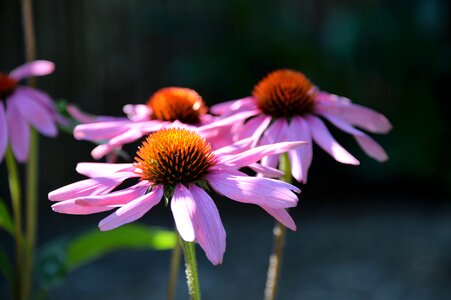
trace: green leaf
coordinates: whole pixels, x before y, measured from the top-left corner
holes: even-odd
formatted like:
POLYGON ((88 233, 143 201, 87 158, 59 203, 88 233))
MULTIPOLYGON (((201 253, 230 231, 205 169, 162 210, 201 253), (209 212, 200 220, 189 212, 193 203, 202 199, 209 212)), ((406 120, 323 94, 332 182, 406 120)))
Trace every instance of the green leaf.
POLYGON ((0 269, 5 277, 9 283, 11 287, 13 287, 14 281, 14 277, 12 269, 7 256, 4 252, 4 251, 0 249, 0 269))
POLYGON ((71 241, 67 249, 67 257, 66 266, 70 269, 76 268, 100 257, 110 252, 121 249, 142 249, 165 250, 172 249, 176 244, 177 235, 172 231, 159 229, 137 224, 132 224, 123 226, 111 231, 103 232, 96 229, 83 234, 74 240, 71 241))
POLYGON ((5 203, 1 198, 0 201, 0 228, 2 228, 8 232, 12 235, 14 235, 14 227, 12 219, 8 209, 5 203))

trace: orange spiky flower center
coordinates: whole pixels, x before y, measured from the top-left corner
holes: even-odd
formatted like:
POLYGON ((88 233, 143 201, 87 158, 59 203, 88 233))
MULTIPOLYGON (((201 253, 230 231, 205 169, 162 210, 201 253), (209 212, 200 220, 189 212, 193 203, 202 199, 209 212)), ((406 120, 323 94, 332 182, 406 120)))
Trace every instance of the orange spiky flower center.
POLYGON ((4 100, 14 92, 17 86, 17 80, 11 77, 7 74, 3 73, 0 72, 0 100, 4 100))
POLYGON ((177 120, 186 124, 196 124, 200 122, 200 116, 206 113, 207 109, 200 95, 196 91, 187 88, 173 87, 166 88, 162 88, 152 95, 146 105, 152 110, 151 118, 164 121, 173 121, 177 120))
POLYGON ((295 115, 304 115, 312 113, 314 109, 314 86, 303 73, 286 69, 281 70, 277 70, 269 74, 264 78, 254 87, 253 94, 259 108, 266 114, 275 117, 291 117, 295 115))
POLYGON ((148 136, 139 149, 135 158, 135 167, 139 169, 142 180, 148 180, 155 184, 161 184, 165 186, 174 186, 179 183, 194 183, 202 180, 209 173, 209 169, 216 164, 216 160, 214 154, 212 153, 210 144, 208 143, 196 133, 190 130, 178 128, 170 128, 160 130, 148 136))

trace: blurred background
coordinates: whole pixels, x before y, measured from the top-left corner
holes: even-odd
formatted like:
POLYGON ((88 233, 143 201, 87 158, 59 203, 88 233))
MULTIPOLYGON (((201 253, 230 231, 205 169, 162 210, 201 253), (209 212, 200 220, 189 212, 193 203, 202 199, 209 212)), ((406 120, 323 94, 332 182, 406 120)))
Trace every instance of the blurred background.
MULTIPOLYGON (((312 0, 306 1, 179 1, 109 0, 59 1, 41 0, 34 3, 38 58, 56 62, 55 74, 38 79, 38 86, 57 99, 65 99, 94 114, 122 116, 122 106, 128 103, 144 103, 153 92, 164 86, 184 86, 198 90, 208 105, 249 95, 254 85, 269 72, 278 68, 290 68, 302 71, 321 89, 343 96, 384 113, 395 127, 388 135, 375 137, 384 147, 391 158, 381 165, 365 156, 352 138, 329 126, 336 139, 361 161, 360 167, 340 165, 316 147, 308 185, 302 187, 299 206, 291 211, 300 229, 289 233, 279 299, 451 299, 451 165, 448 144, 451 128, 449 86, 451 58, 450 2, 442 0, 383 1, 379 0, 353 1, 312 0)), ((261 299, 266 275, 267 259, 271 250, 273 220, 256 207, 218 199, 217 203, 228 234, 228 246, 223 265, 214 268, 198 251, 201 286, 205 299, 261 299)), ((48 299, 164 299, 170 252, 120 251, 72 273, 66 281, 50 292, 48 299)), ((47 195, 49 191, 79 179, 74 169, 77 162, 90 160, 91 143, 77 141, 70 135, 63 133, 56 139, 41 138, 40 219, 39 244, 66 234, 72 235, 95 226, 104 215, 76 216, 59 215, 51 211, 47 195)), ((0 70, 7 71, 25 62, 19 1, 0 0, 0 70)), ((144 223, 172 228, 172 219, 168 210, 161 205, 142 219, 144 223)), ((8 198, 5 165, 0 165, 0 196, 8 198)), ((187 299, 186 286, 181 272, 176 299, 187 299)), ((8 290, 0 278, 0 298, 8 296, 8 290)), ((13 242, 1 233, 0 242, 6 247, 13 242)))

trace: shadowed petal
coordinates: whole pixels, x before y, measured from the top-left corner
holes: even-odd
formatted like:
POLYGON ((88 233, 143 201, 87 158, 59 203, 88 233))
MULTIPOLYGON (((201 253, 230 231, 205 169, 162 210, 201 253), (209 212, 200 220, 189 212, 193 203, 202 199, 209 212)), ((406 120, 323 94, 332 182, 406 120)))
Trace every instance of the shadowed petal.
POLYGON ((77 215, 85 215, 97 213, 106 211, 114 209, 116 207, 110 206, 112 207, 107 206, 97 207, 90 207, 82 206, 76 203, 74 199, 70 200, 68 200, 59 202, 53 205, 52 206, 52 210, 59 213, 77 215))
POLYGON ((326 114, 322 115, 338 128, 347 133, 353 135, 356 140, 361 147, 367 155, 381 162, 387 161, 388 156, 383 148, 375 141, 370 137, 361 131, 354 128, 350 124, 343 120, 338 117, 332 115, 326 114))
POLYGON ((223 257, 226 247, 226 233, 222 224, 218 210, 214 202, 208 194, 204 190, 193 184, 188 188, 192 194, 196 204, 196 215, 195 217, 197 225, 196 238, 202 248, 205 252, 209 260, 215 265, 222 263, 223 257))
POLYGON ((41 76, 51 74, 54 70, 55 66, 52 62, 44 60, 37 60, 25 64, 18 67, 12 71, 9 75, 14 78, 14 79, 19 80, 29 77, 37 76, 41 76))
POLYGON ((291 121, 288 132, 288 141, 295 141, 300 140, 308 142, 305 146, 296 148, 288 152, 291 164, 291 171, 293 176, 298 182, 302 182, 306 183, 307 179, 308 171, 312 161, 313 152, 312 147, 312 141, 310 133, 309 125, 305 120, 300 117, 294 117, 291 121))
POLYGON ((153 207, 160 202, 163 195, 163 191, 162 187, 158 185, 159 186, 155 186, 151 192, 140 197, 134 200, 123 206, 107 217, 100 221, 99 226, 100 230, 103 231, 111 230, 120 226, 127 224, 136 220, 142 217, 146 213, 153 207))
POLYGON ((171 208, 177 229, 180 235, 185 241, 189 242, 193 242, 196 238, 196 230, 197 226, 196 213, 196 204, 190 191, 182 184, 177 184, 171 201, 171 208))
POLYGON ((28 155, 29 148, 30 130, 29 126, 26 122, 22 117, 18 109, 13 101, 7 101, 6 119, 7 118, 8 135, 10 139, 13 152, 16 158, 20 162, 26 162, 28 155))
POLYGON ((0 101, 0 162, 1 162, 4 156, 7 147, 8 141, 8 128, 7 124, 6 115, 4 108, 4 104, 0 101))
MULTIPOLYGON (((267 145, 276 143, 286 141, 288 132, 288 124, 286 120, 280 119, 274 122, 263 135, 260 141, 259 145, 267 145)), ((261 164, 268 167, 276 168, 278 164, 279 160, 279 155, 269 155, 261 158, 261 164)))
POLYGON ((327 152, 339 162, 347 164, 358 165, 359 161, 355 158, 347 151, 334 139, 325 125, 319 118, 312 115, 305 117, 310 127, 310 128, 313 139, 323 150, 327 152))
POLYGON ((20 94, 16 94, 12 100, 18 109, 25 120, 33 126, 41 133, 47 136, 54 137, 57 135, 57 128, 51 112, 50 113, 49 109, 33 99, 20 94))
POLYGON ((267 128, 271 121, 271 117, 266 115, 260 115, 251 119, 243 125, 239 132, 238 133, 238 140, 241 140, 247 138, 252 137, 254 141, 252 145, 252 147, 256 145, 260 137, 267 128))
POLYGON ((285 208, 297 206, 298 197, 291 191, 300 192, 298 188, 290 184, 281 181, 268 178, 262 178, 246 176, 239 176, 217 172, 207 175, 207 178, 213 189, 229 198, 240 202, 256 204, 262 206, 274 208, 285 208))

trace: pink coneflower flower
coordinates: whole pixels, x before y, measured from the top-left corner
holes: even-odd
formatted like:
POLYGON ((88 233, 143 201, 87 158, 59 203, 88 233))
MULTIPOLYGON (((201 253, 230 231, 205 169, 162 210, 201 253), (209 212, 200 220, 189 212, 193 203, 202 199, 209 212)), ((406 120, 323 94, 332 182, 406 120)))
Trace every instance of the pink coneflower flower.
MULTIPOLYGON (((382 147, 366 134, 354 127, 359 127, 374 133, 387 133, 392 127, 389 121, 382 115, 370 109, 353 103, 348 99, 321 91, 312 84, 305 75, 300 72, 289 70, 278 70, 269 74, 255 86, 251 97, 219 104, 212 107, 211 111, 216 114, 226 116, 238 113, 256 112, 242 127, 235 127, 236 139, 250 137, 254 139, 254 145, 266 145, 276 142, 301 140, 309 142, 305 147, 293 149, 288 152, 291 163, 292 176, 299 182, 306 182, 308 172, 312 159, 312 140, 339 162, 347 164, 358 165, 359 161, 346 150, 333 138, 320 116, 326 119, 341 130, 354 136, 357 142, 366 154, 381 162, 387 160, 388 156, 382 147)), ((266 166, 277 167, 279 156, 270 156, 262 159, 261 163, 266 166)))
MULTIPOLYGON (((55 212, 81 215, 119 209, 99 222, 100 230, 110 230, 140 218, 164 198, 169 202, 178 232, 184 240, 190 242, 197 241, 213 264, 221 264, 225 250, 226 234, 217 209, 212 199, 206 191, 210 187, 220 194, 240 202, 254 204, 276 210, 297 206, 298 197, 292 191, 299 193, 299 189, 287 183, 269 178, 252 177, 238 171, 239 168, 253 164, 264 156, 281 153, 303 144, 303 142, 287 142, 257 147, 238 154, 232 154, 236 148, 232 146, 212 151, 211 146, 195 132, 184 128, 168 128, 156 132, 147 137, 137 152, 134 164, 79 163, 76 171, 91 178, 65 186, 49 193, 49 200, 60 201, 52 206, 55 212), (136 184, 126 188, 118 187, 122 182, 130 178, 136 178, 136 184)), ((295 227, 294 222, 286 212, 278 217, 292 228, 295 227)), ((262 171, 272 173, 272 169, 261 166, 262 171)))
POLYGON ((204 137, 208 137, 209 142, 216 148, 223 146, 231 142, 227 135, 221 134, 229 124, 233 124, 236 118, 229 118, 215 125, 211 125, 215 118, 211 115, 207 113, 207 108, 201 96, 195 91, 191 89, 178 87, 167 87, 159 90, 151 96, 146 104, 128 105, 124 106, 124 112, 128 115, 128 119, 97 122, 89 124, 83 124, 76 127, 74 131, 75 138, 82 140, 87 140, 101 144, 91 152, 93 159, 99 159, 114 150, 119 149, 125 144, 134 142, 154 131, 172 126, 174 122, 178 123, 182 123, 193 128, 199 128, 198 132, 204 137), (199 129, 205 125, 205 129, 199 129))
POLYGON ((57 135, 57 129, 56 122, 62 123, 64 120, 58 113, 52 101, 48 95, 40 91, 30 87, 19 85, 19 81, 29 77, 46 75, 52 73, 54 69, 54 63, 47 61, 40 60, 33 61, 18 67, 9 74, 4 73, 0 73, 0 161, 2 160, 9 141, 16 159, 21 162, 25 162, 28 158, 29 140, 30 130, 29 125, 33 126, 41 133, 46 136, 53 137, 57 135))

